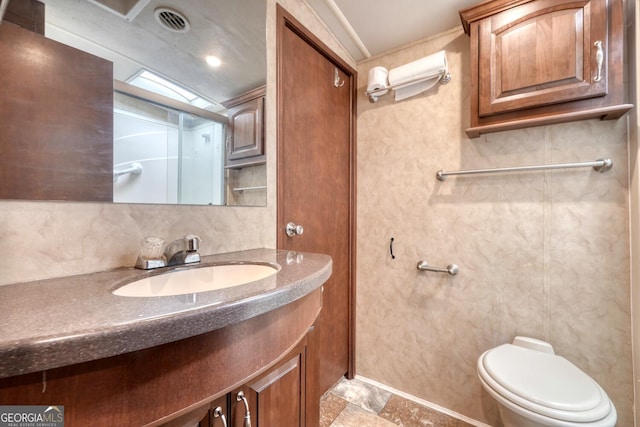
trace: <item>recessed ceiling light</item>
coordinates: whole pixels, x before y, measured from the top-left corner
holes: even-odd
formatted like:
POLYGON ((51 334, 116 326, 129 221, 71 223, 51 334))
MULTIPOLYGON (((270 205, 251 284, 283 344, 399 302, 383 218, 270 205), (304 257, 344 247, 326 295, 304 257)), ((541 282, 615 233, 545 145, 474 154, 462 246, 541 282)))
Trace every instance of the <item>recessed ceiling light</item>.
POLYGON ((218 57, 214 56, 208 56, 206 57, 206 61, 210 66, 215 67, 217 67, 221 65, 221 61, 218 57))

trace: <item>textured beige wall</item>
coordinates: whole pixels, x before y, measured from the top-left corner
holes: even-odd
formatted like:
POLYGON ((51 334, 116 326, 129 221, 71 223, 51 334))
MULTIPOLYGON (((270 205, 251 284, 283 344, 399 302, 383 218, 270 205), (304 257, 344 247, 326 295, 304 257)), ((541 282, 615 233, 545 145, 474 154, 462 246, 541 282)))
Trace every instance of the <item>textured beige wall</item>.
POLYGON ((633 426, 633 396, 630 324, 627 119, 606 122, 587 121, 493 134, 469 141, 463 131, 469 124, 469 38, 456 29, 359 64, 358 159, 357 373, 478 420, 496 425, 497 410, 493 401, 482 389, 476 377, 476 360, 484 350, 512 340, 515 335, 531 336, 551 342, 557 351, 593 377, 606 389, 618 409, 620 426, 633 426), (368 70, 377 64, 391 69, 439 50, 445 49, 454 81, 421 95, 396 103, 389 94, 373 105, 364 96, 368 70), (449 177, 444 183, 434 179, 438 169, 453 170, 595 160, 604 157, 613 158, 614 170, 604 174, 585 169, 469 177, 449 177), (458 263, 461 272, 456 276, 416 271, 416 263, 423 258, 436 266, 458 263), (395 261, 389 255, 389 240, 394 237, 395 261))
MULTIPOLYGON (((169 240, 191 233, 199 234, 202 239, 201 253, 209 254, 260 247, 275 247, 276 241, 276 146, 275 74, 276 14, 275 0, 267 0, 267 48, 268 84, 266 112, 268 206, 264 207, 231 207, 134 205, 91 203, 0 201, 0 285, 33 280, 92 272, 133 265, 136 259, 140 242, 146 235, 157 235, 169 240)), ((321 39, 355 67, 354 63, 302 0, 287 0, 279 2, 321 39)))
POLYGON ((44 278, 72 275, 134 265, 142 239, 149 235, 157 235, 169 240, 192 232, 202 237, 201 254, 208 254, 260 247, 274 247, 273 215, 271 207, 237 207, 128 205, 112 204, 84 203, 21 202, 0 201, 0 285, 44 278))

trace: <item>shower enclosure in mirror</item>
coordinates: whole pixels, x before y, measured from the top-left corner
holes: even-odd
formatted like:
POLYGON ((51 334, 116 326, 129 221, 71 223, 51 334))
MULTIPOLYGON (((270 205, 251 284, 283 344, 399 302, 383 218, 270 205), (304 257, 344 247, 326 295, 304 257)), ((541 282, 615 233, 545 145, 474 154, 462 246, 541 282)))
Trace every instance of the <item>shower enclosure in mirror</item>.
POLYGON ((114 178, 113 201, 119 203, 203 204, 208 205, 224 205, 224 123, 154 104, 116 92, 114 99, 114 178))

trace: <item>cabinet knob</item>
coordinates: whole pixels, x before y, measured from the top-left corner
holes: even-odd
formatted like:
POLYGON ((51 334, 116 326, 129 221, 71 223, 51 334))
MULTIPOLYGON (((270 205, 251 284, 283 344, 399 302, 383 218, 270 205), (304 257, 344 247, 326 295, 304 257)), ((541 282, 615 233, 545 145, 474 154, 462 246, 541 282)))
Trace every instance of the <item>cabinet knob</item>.
POLYGON ((227 421, 222 409, 220 406, 219 406, 214 409, 213 414, 214 418, 220 418, 222 423, 223 427, 228 427, 227 421))

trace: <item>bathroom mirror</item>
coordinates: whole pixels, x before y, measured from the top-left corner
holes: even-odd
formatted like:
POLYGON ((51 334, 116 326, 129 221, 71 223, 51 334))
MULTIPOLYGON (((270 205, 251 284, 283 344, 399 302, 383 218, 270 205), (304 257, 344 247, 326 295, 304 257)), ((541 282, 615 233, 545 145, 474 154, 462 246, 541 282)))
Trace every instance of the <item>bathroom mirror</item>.
MULTIPOLYGON (((222 103, 266 84, 266 45, 265 40, 266 0, 121 0, 40 0, 45 6, 45 37, 113 62, 114 81, 125 82, 149 90, 151 86, 163 86, 164 95, 193 106, 187 113, 155 104, 145 104, 140 99, 114 93, 114 137, 126 150, 114 149, 114 202, 128 203, 266 205, 266 165, 262 161, 243 168, 225 169, 224 162, 226 110, 222 103), (138 184, 143 181, 155 184, 165 182, 160 191, 165 195, 136 199, 135 192, 126 190, 127 184, 138 184), (221 65, 211 66, 206 58, 218 57, 221 65), (137 140, 143 134, 150 137, 150 142, 143 144, 137 140), (195 107, 208 111, 203 115, 194 114, 195 107), (170 84, 153 82, 156 75, 170 84), (145 77, 142 83, 133 82, 134 77, 145 77), (183 88, 189 92, 176 95, 183 88)), ((149 196, 150 186, 136 190, 139 194, 149 196)))

